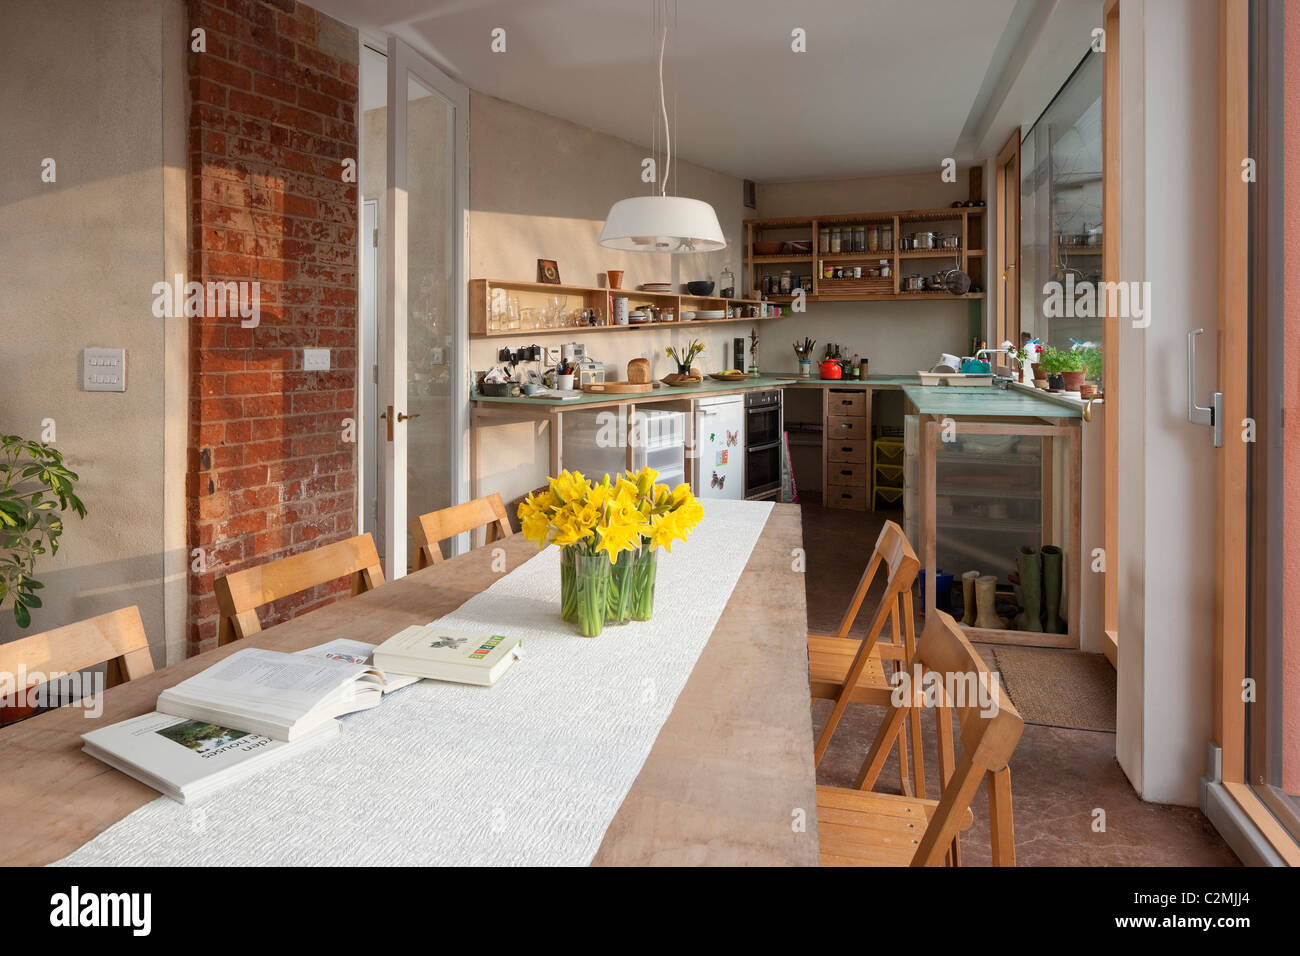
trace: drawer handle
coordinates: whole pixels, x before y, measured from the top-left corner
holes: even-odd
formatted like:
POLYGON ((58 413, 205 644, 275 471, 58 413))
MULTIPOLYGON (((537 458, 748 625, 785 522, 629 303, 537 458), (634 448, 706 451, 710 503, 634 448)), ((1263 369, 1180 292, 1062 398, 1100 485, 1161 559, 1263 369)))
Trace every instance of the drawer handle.
POLYGON ((851 400, 842 400, 841 403, 844 406, 850 406, 855 403, 851 400))
POLYGON ((840 475, 847 476, 852 476, 853 472, 850 470, 842 470, 840 475))
POLYGON ((846 499, 850 499, 854 496, 848 493, 841 493, 841 498, 846 499))
POLYGON ((854 448, 846 446, 842 446, 841 451, 847 453, 852 452, 854 448))

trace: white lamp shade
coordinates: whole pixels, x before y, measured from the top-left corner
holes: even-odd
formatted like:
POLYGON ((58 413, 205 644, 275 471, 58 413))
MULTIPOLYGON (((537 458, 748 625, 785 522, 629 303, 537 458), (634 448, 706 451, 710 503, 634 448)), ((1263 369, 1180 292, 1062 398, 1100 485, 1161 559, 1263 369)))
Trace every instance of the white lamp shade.
POLYGON ((714 210, 707 202, 688 198, 664 196, 642 196, 620 200, 610 208, 599 242, 604 247, 628 251, 666 253, 682 253, 715 251, 726 247, 726 241, 714 210))

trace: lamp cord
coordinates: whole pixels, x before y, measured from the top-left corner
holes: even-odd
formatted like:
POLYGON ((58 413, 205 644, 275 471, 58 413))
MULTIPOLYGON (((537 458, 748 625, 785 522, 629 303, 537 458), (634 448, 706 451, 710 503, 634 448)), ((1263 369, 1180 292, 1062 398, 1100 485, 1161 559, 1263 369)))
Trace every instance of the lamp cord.
POLYGON ((671 168, 671 134, 669 126, 664 90, 663 73, 663 63, 667 32, 667 19, 665 15, 664 20, 658 63, 658 78, 661 110, 665 126, 665 165, 664 174, 660 182, 661 196, 666 195, 666 187, 671 168))

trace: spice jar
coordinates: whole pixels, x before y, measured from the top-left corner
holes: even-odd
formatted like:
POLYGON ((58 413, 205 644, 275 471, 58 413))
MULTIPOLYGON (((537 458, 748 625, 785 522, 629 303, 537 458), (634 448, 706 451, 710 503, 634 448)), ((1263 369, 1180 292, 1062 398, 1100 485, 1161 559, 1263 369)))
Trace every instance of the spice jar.
POLYGON ((880 231, 879 226, 873 225, 867 229, 867 249, 872 252, 879 250, 880 231))
POLYGON ((853 240, 852 251, 857 252, 865 251, 866 247, 866 230, 865 226, 856 226, 853 231, 853 240))
POLYGON ((831 229, 830 240, 830 252, 833 254, 838 254, 842 252, 842 236, 841 229, 837 227, 831 229))
POLYGON ((893 234, 892 225, 881 226, 881 249, 884 251, 892 251, 893 245, 893 234))
POLYGON ((829 252, 830 240, 830 231, 829 227, 821 227, 819 231, 819 252, 824 254, 829 252))

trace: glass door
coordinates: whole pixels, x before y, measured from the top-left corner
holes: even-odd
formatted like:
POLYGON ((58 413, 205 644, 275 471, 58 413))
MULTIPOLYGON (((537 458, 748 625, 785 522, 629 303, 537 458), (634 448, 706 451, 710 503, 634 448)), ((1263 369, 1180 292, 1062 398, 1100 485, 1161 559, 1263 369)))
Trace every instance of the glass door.
POLYGON ((467 443, 468 397, 466 389, 465 216, 468 194, 468 92, 395 37, 388 40, 387 215, 387 301, 380 342, 381 444, 380 510, 386 546, 385 569, 391 580, 406 574, 413 551, 408 536, 409 519, 465 500, 463 475, 467 443))

